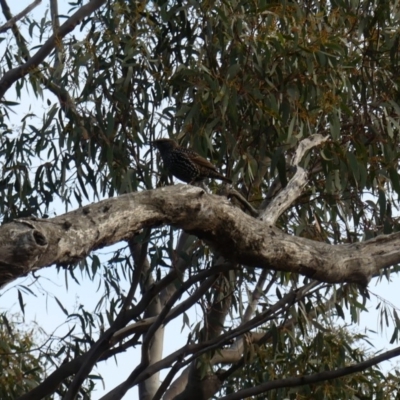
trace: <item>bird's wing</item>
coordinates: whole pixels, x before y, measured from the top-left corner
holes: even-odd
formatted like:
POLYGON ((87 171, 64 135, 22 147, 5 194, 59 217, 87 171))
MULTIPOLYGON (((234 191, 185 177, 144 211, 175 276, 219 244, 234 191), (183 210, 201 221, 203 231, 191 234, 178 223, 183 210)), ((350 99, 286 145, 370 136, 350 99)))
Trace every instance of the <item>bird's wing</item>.
POLYGON ((212 170, 217 172, 217 170, 215 166, 210 162, 193 151, 192 151, 189 149, 184 149, 188 151, 185 151, 188 155, 191 160, 196 164, 202 167, 204 167, 212 170))

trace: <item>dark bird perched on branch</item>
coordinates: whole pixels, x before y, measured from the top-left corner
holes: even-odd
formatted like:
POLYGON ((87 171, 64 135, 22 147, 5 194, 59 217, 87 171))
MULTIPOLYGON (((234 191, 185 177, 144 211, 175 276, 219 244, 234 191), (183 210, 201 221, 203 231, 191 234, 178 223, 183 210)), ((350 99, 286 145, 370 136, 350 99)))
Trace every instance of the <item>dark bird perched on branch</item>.
POLYGON ((200 182, 207 178, 218 179, 231 183, 233 182, 218 172, 215 166, 192 150, 179 146, 173 139, 158 139, 152 142, 152 143, 159 151, 165 167, 175 177, 187 183, 191 183, 200 182))

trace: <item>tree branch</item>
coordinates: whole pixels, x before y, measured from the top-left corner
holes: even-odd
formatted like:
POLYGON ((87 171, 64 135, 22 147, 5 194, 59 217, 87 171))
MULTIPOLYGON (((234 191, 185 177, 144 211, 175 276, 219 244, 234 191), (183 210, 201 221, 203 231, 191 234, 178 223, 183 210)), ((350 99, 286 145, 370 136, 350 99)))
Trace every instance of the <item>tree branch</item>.
POLYGON ((394 349, 360 363, 346 367, 331 371, 325 371, 313 375, 303 376, 272 381, 247 389, 240 390, 233 394, 220 398, 220 400, 238 400, 261 394, 274 389, 285 388, 307 385, 320 382, 322 381, 335 379, 355 373, 360 372, 375 365, 400 355, 400 346, 394 349))
MULTIPOLYGON (((192 284, 201 280, 208 274, 208 271, 203 271, 184 282, 180 288, 174 294, 170 299, 144 338, 142 352, 142 361, 122 384, 119 385, 105 396, 104 399, 112 398, 116 400, 122 398, 130 388, 136 384, 141 382, 142 380, 138 381, 137 377, 143 375, 143 372, 155 365, 159 365, 163 361, 161 360, 149 366, 149 361, 145 354, 149 345, 149 342, 168 314, 173 305, 186 290, 192 286, 192 284)), ((214 274, 208 277, 201 285, 197 291, 196 297, 201 296, 212 285, 216 278, 214 274)), ((154 374, 147 374, 147 378, 154 374)), ((160 369, 154 371, 154 373, 158 372, 160 369)), ((182 353, 178 358, 184 354, 182 353)))
MULTIPOLYGON (((60 82, 60 78, 62 74, 63 66, 63 54, 64 50, 63 48, 63 44, 60 39, 56 44, 56 54, 54 64, 54 71, 53 78, 56 82, 58 86, 60 82)), ((60 24, 58 14, 58 0, 50 0, 50 8, 53 30, 54 36, 58 38, 59 36, 60 24)))
MULTIPOLYGON (((28 6, 22 11, 16 15, 12 18, 8 20, 5 24, 0 27, 0 33, 2 33, 13 27, 14 24, 25 16, 32 10, 41 3, 42 0, 35 0, 28 6)), ((3 9, 8 7, 6 4, 5 0, 1 0, 0 2, 3 9)))
POLYGON ((257 306, 260 299, 261 295, 263 292, 263 288, 269 271, 267 269, 263 269, 259 277, 256 285, 253 291, 249 300, 249 303, 245 312, 242 319, 242 322, 246 322, 250 319, 254 312, 257 306))
MULTIPOLYGON (((300 300, 306 296, 311 288, 315 286, 317 282, 313 282, 305 285, 296 291, 293 290, 282 297, 282 299, 268 309, 264 311, 245 324, 205 343, 207 345, 198 344, 183 347, 160 362, 156 367, 159 367, 167 361, 181 360, 178 358, 192 354, 187 360, 179 362, 181 367, 191 363, 201 355, 212 350, 219 349, 227 340, 235 338, 264 323, 277 317, 280 313, 285 312, 296 302, 300 300)), ((182 393, 182 388, 187 381, 196 389, 200 391, 201 385, 196 381, 194 382, 189 376, 190 372, 188 367, 178 379, 181 385, 175 385, 166 392, 165 399, 186 399, 190 388, 186 388, 182 393)), ((217 375, 211 375, 207 377, 209 381, 203 379, 203 384, 207 386, 210 382, 214 382, 208 389, 202 388, 210 395, 203 398, 210 398, 219 388, 216 381, 212 381, 213 377, 220 382, 222 381, 217 375), (209 390, 214 388, 214 392, 209 390)), ((111 397, 102 399, 103 400, 111 400, 111 397)))
POLYGON ((12 85, 15 82, 22 77, 33 71, 54 49, 58 41, 65 37, 68 33, 72 32, 77 25, 86 17, 106 3, 106 0, 92 0, 83 6, 70 17, 60 28, 57 35, 53 34, 31 58, 26 62, 24 64, 10 70, 4 74, 0 81, 0 99, 2 99, 7 91, 12 85))
MULTIPOLYGON (((146 332, 156 320, 157 316, 144 319, 127 326, 124 328, 116 332, 111 340, 111 344, 114 344, 133 334, 142 333, 146 332)), ((174 319, 181 314, 187 310, 203 296, 205 291, 206 287, 202 286, 194 292, 190 297, 182 302, 171 310, 165 317, 163 323, 165 326, 170 321, 174 319)), ((211 272, 208 272, 210 276, 217 271, 220 272, 226 271, 230 268, 230 264, 222 264, 224 265, 215 266, 211 272)), ((206 278, 205 274, 202 278, 206 278)))
MULTIPOLYGON (((27 394, 20 397, 18 400, 40 400, 45 396, 51 394, 64 379, 74 374, 80 379, 86 376, 91 367, 96 361, 100 360, 105 352, 111 347, 111 336, 119 329, 134 318, 139 317, 146 309, 156 295, 177 278, 177 273, 173 270, 161 280, 153 285, 142 297, 138 304, 126 312, 125 304, 113 324, 103 334, 86 354, 71 361, 61 366, 51 374, 40 384, 27 394)), ((209 274, 215 273, 211 268, 209 274)))
POLYGON ((252 329, 253 329, 270 320, 277 318, 280 313, 284 312, 296 302, 302 299, 307 294, 310 287, 316 283, 310 283, 305 285, 297 291, 292 291, 283 296, 282 298, 269 308, 256 316, 250 321, 234 329, 206 342, 187 345, 176 351, 157 363, 151 366, 136 378, 135 385, 158 370, 169 367, 170 365, 181 357, 191 356, 183 362, 183 365, 187 365, 203 354, 212 350, 223 347, 224 343, 241 335, 252 329))
POLYGON ((302 159, 308 150, 323 143, 328 140, 328 136, 325 137, 319 134, 315 134, 301 141, 292 160, 291 165, 296 167, 296 172, 288 184, 268 205, 259 217, 267 224, 275 225, 276 222, 285 210, 301 195, 304 188, 308 182, 308 173, 299 165, 302 159))
POLYGON ((171 224, 197 236, 208 243, 228 260, 255 267, 297 273, 328 283, 345 282, 368 283, 371 277, 381 269, 400 262, 400 233, 380 236, 366 242, 340 245, 333 245, 300 237, 294 237, 249 216, 231 205, 227 200, 220 197, 206 194, 202 189, 188 185, 175 185, 150 191, 123 195, 117 198, 108 199, 51 219, 42 220, 36 219, 16 220, 0 227, 0 284, 2 285, 28 273, 53 264, 69 265, 87 256, 92 251, 128 239, 145 228, 165 224, 171 224))

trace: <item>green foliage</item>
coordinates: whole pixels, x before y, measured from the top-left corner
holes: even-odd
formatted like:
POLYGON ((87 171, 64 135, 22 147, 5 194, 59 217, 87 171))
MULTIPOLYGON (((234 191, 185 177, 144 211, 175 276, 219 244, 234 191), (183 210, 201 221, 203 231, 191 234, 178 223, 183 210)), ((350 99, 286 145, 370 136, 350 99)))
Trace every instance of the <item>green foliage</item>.
MULTIPOLYGON (((266 382, 279 379, 291 378, 297 376, 307 376, 346 367, 364 361, 373 355, 367 350, 365 345, 369 346, 367 335, 353 334, 342 328, 332 328, 334 329, 309 332, 310 336, 306 338, 295 328, 287 336, 281 332, 277 333, 277 339, 278 343, 276 347, 248 344, 246 365, 243 371, 230 378, 223 391, 225 395, 234 393, 241 389, 253 387, 255 382, 266 382)), ((282 388, 272 392, 268 399, 272 400, 282 398, 301 400, 310 399, 320 400, 337 399, 348 400, 370 398, 383 399, 395 399, 399 394, 400 370, 396 368, 386 375, 377 367, 371 367, 360 373, 355 373, 339 379, 291 388, 282 388)))
POLYGON ((9 321, 3 313, 0 317, 0 363, 2 372, 0 376, 0 398, 6 400, 13 400, 19 396, 29 391, 40 383, 45 376, 46 368, 46 363, 44 357, 36 357, 39 352, 38 347, 38 339, 34 329, 26 327, 15 318, 9 321))

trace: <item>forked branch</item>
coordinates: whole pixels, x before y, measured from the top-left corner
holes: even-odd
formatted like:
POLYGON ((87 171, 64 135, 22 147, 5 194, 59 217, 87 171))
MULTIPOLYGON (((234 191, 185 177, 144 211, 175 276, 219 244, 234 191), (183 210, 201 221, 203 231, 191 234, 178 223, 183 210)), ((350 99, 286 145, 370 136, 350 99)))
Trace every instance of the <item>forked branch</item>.
POLYGON ((319 134, 316 134, 302 140, 299 145, 292 160, 291 165, 296 168, 295 174, 291 179, 286 187, 269 203, 267 207, 259 217, 269 225, 274 225, 283 212, 291 206, 294 202, 302 193, 304 188, 308 182, 308 174, 306 170, 300 166, 300 162, 308 150, 323 143, 329 139, 328 135, 325 137, 319 134))

